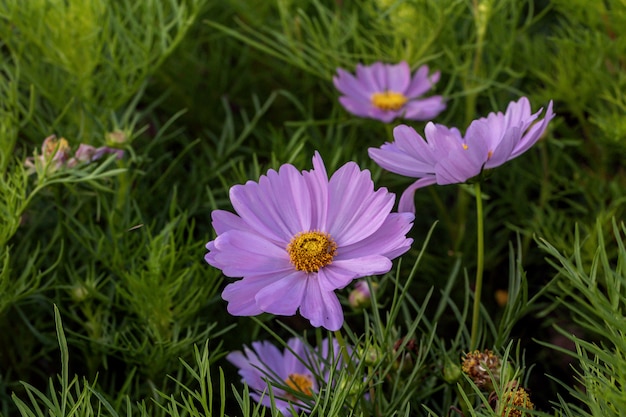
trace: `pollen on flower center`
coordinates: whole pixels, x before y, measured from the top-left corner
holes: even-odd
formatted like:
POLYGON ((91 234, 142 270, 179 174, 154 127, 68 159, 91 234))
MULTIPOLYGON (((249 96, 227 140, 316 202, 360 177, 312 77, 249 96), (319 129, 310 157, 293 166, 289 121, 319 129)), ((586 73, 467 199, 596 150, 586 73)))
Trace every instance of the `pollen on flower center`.
POLYGON ((381 92, 372 94, 371 99, 371 103, 376 107, 382 110, 389 111, 398 111, 405 105, 408 100, 408 98, 401 93, 390 91, 381 92))
POLYGON ((312 392, 313 382, 310 376, 295 373, 291 373, 285 381, 286 385, 293 390, 301 393, 307 396, 311 396, 312 392))
POLYGON ((287 247, 291 262, 297 270, 308 272, 316 272, 321 268, 331 263, 337 252, 337 245, 329 234, 317 231, 310 231, 297 234, 291 241, 287 247))

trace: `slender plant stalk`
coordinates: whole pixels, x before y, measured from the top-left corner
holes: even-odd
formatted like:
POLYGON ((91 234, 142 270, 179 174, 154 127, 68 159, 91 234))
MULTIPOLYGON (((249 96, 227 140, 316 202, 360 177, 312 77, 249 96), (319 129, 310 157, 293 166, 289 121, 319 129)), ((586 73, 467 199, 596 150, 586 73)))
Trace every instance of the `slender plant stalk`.
POLYGON ((346 344, 344 339, 339 329, 334 332, 335 337, 338 342, 340 346, 342 356, 348 367, 348 371, 351 376, 355 373, 355 369, 348 352, 346 344))
POLYGON ((470 343, 470 350, 473 350, 477 348, 478 325, 480 316, 480 311, 482 284, 483 278, 484 256, 484 236, 483 215, 483 211, 480 182, 475 182, 475 189, 477 213, 477 258, 476 275, 472 321, 470 343))

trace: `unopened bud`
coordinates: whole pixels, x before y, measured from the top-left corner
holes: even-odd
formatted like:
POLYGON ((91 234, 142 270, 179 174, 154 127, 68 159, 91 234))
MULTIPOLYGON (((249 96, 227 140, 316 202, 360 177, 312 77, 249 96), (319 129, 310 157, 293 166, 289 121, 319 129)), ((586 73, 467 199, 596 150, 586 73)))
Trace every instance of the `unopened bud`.
MULTIPOLYGON (((366 280, 359 280, 354 286, 354 288, 349 295, 349 303, 352 308, 356 310, 361 310, 367 308, 371 305, 371 294, 370 287, 366 280)), ((375 292, 378 287, 378 284, 371 282, 371 290, 375 292)))
POLYGON ((461 367, 457 364, 449 360, 445 360, 447 361, 443 367, 443 378, 447 383, 452 384, 456 383, 461 378, 462 372, 461 367))
POLYGON ((378 364, 382 359, 383 353, 379 347, 373 346, 367 346, 369 347, 359 349, 359 356, 364 363, 368 366, 374 366, 378 364))
POLYGON ((107 145, 114 146, 118 145, 117 146, 125 144, 128 142, 128 135, 124 132, 120 130, 115 130, 115 131, 107 133, 105 137, 105 141, 107 145))

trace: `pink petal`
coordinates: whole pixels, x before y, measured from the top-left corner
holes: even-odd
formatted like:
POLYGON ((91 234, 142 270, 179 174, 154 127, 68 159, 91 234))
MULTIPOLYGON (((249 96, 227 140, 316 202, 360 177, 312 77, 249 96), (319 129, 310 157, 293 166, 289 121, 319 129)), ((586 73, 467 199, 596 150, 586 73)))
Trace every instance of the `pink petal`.
POLYGON ((286 271, 293 270, 289 258, 286 247, 281 247, 256 234, 237 230, 232 230, 219 236, 212 242, 213 250, 205 258, 209 264, 222 270, 225 275, 231 277, 243 277, 250 274, 280 273, 286 271))
POLYGON ((405 104, 403 118, 410 120, 431 120, 440 114, 447 107, 442 96, 438 95, 437 96, 433 96, 423 99, 411 100, 405 104))
POLYGON ((434 175, 430 175, 422 178, 416 181, 412 184, 403 192, 398 205, 398 212, 403 213, 401 212, 415 213, 415 208, 414 195, 417 189, 436 183, 436 179, 434 175))
POLYGON ((333 78, 333 82, 336 88, 343 94, 350 97, 364 101, 368 101, 372 93, 376 92, 374 89, 344 70, 339 68, 337 71, 339 75, 333 78))
POLYGON ((392 263, 387 257, 380 255, 371 255, 358 258, 344 259, 337 259, 331 264, 324 268, 324 276, 320 276, 319 284, 322 291, 331 291, 343 288, 355 279, 365 276, 383 274, 389 271, 392 267, 392 263))
POLYGON ((371 117, 372 111, 372 105, 369 100, 367 101, 362 100, 351 97, 343 96, 339 97, 339 101, 346 110, 354 115, 367 118, 371 117))
POLYGON ((386 88, 390 91, 401 93, 403 94, 408 87, 410 83, 410 78, 411 74, 409 65, 405 62, 401 62, 396 65, 388 65, 386 73, 386 88))
POLYGON ((324 163, 319 153, 316 150, 313 160, 313 170, 303 172, 303 176, 310 190, 311 196, 311 230, 319 230, 326 225, 328 206, 328 178, 324 163))
POLYGON ((214 210, 211 215, 212 217, 212 223, 213 227, 218 235, 223 233, 232 229, 245 230, 250 230, 249 226, 238 216, 230 212, 222 210, 214 210))
MULTIPOLYGON (((511 154, 510 159, 517 157, 526 151, 538 141, 544 133, 550 121, 554 118, 555 114, 553 112, 553 102, 550 100, 544 119, 534 124, 518 143, 516 147, 511 154)), ((540 109, 538 113, 543 109, 540 109)))
POLYGON ((288 275, 282 277, 271 284, 259 290, 255 297, 256 301, 258 307, 265 312, 278 315, 290 316, 295 314, 302 301, 309 277, 306 273, 300 271, 296 271, 288 275))
POLYGON ((306 295, 302 301, 300 308, 301 315, 309 320, 314 327, 323 327, 329 330, 334 331, 339 330, 343 324, 343 312, 337 296, 332 292, 323 292, 315 279, 310 279, 307 286, 306 295))
MULTIPOLYGON (((407 239, 406 235, 412 227, 415 216, 412 213, 405 212, 401 213, 391 213, 380 228, 374 234, 363 240, 352 245, 342 248, 340 255, 335 259, 346 259, 359 258, 379 254, 389 259, 393 259, 405 253, 410 247, 413 239, 407 239)), ((331 266, 335 265, 334 261, 331 266)))
POLYGON ((255 297, 258 292, 268 284, 264 281, 253 277, 237 281, 226 286, 222 293, 222 298, 228 302, 227 310, 231 315, 238 316, 255 316, 260 314, 264 311, 257 306, 255 297))
POLYGON ((437 83, 440 77, 440 72, 435 72, 429 78, 428 73, 429 69, 425 64, 417 70, 412 79, 408 87, 405 92, 405 95, 410 98, 415 98, 420 96, 432 88, 433 85, 437 83))
POLYGON ((392 209, 394 202, 394 196, 385 189, 373 190, 374 185, 368 170, 363 171, 354 163, 347 163, 334 173, 329 182, 329 196, 328 231, 335 240, 339 247, 359 241, 374 232, 382 223, 392 209))

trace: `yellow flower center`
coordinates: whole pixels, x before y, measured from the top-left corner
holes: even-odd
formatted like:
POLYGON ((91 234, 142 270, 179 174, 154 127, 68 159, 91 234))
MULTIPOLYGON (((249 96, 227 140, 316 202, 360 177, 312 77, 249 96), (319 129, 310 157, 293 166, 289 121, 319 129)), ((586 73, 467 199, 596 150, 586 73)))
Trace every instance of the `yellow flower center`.
POLYGON ((383 92, 377 93, 372 94, 371 99, 371 103, 376 107, 382 110, 389 111, 398 111, 405 105, 408 100, 408 98, 403 95, 404 94, 391 91, 387 91, 383 92))
POLYGON ((329 234, 317 231, 310 231, 297 234, 291 241, 287 247, 291 262, 297 270, 308 272, 316 272, 321 268, 331 263, 337 252, 337 245, 329 234))
POLYGON ((311 396, 312 392, 313 382, 311 377, 306 375, 299 374, 293 373, 295 374, 289 374, 288 378, 285 381, 286 385, 293 390, 301 393, 307 396, 311 396))

